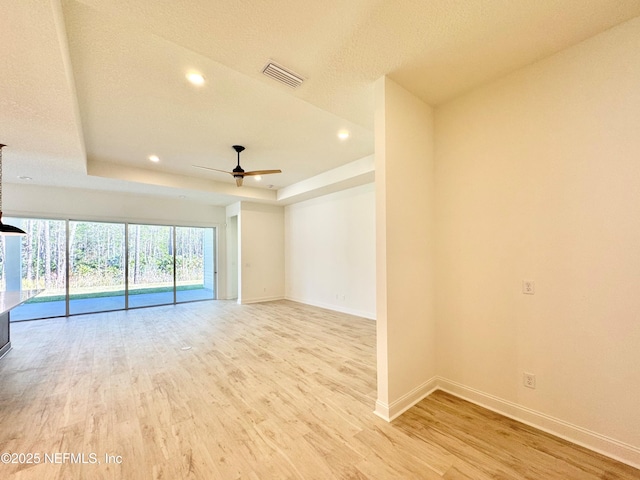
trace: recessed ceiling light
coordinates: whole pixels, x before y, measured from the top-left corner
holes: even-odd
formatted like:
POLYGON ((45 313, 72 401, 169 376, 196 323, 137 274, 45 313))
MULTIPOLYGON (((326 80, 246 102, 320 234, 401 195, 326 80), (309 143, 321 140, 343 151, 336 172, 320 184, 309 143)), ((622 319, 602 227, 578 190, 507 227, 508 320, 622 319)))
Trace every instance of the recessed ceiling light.
POLYGON ((26 176, 18 176, 17 178, 21 180, 27 181, 31 181, 32 179, 32 177, 26 176))
POLYGON ((160 161, 159 157, 156 155, 150 155, 148 158, 149 161, 156 163, 160 161))
POLYGON ((186 195, 179 195, 178 199, 179 198, 181 199, 185 199, 187 198, 186 195))
POLYGON ((203 75, 197 72, 190 72, 188 73, 187 73, 186 77, 190 83, 194 85, 199 86, 203 85, 205 83, 205 79, 203 75))
POLYGON ((255 181, 259 181, 257 182, 261 181, 262 177, 259 175, 255 175, 257 176, 254 176, 255 181))
POLYGON ((340 130, 337 135, 339 139, 344 140, 346 140, 350 135, 349 131, 345 130, 340 130))

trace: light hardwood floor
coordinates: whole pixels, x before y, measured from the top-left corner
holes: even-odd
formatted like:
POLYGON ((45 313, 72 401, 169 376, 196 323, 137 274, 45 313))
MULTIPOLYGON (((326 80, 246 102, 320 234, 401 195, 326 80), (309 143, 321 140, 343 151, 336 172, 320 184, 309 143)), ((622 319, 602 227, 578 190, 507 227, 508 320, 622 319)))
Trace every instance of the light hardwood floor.
POLYGON ((438 391, 389 425, 372 413, 376 396, 375 322, 285 301, 243 306, 227 301, 198 303, 12 324, 13 350, 0 361, 0 452, 41 454, 40 464, 0 464, 0 478, 5 479, 353 479, 639 479, 640 471, 593 453, 438 391), (63 463, 45 463, 44 454, 84 453, 86 463, 98 459, 100 464, 74 463, 59 456, 50 458, 63 463), (105 463, 105 454, 122 458, 122 463, 105 463))

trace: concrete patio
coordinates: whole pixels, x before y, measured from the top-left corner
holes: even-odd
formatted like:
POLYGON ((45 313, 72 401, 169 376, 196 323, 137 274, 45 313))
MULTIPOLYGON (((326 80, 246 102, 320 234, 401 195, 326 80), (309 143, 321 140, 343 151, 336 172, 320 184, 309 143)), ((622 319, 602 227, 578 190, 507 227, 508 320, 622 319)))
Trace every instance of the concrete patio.
MULTIPOLYGON (((66 303, 63 299, 55 301, 41 301, 30 303, 28 302, 12 310, 10 316, 11 322, 66 316, 66 303)), ((72 299, 69 303, 69 314, 73 315, 125 309, 125 295, 115 295, 114 296, 79 299, 72 299)), ((173 292, 161 292, 159 293, 152 293, 129 295, 128 308, 137 308, 151 306, 172 304, 174 301, 173 292)), ((201 289, 183 290, 177 290, 176 303, 215 299, 214 290, 202 288, 201 289)))

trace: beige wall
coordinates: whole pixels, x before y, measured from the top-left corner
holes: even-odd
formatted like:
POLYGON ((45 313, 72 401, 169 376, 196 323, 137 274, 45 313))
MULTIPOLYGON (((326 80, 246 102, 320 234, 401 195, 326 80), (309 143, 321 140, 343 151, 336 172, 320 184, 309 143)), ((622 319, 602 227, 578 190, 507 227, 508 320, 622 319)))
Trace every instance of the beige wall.
POLYGON ((383 78, 376 83, 376 220, 377 306, 378 394, 376 413, 384 418, 392 418, 409 406, 417 398, 424 395, 436 373, 435 365, 434 268, 433 258, 434 230, 432 210, 434 194, 433 177, 432 109, 389 79, 383 78))
POLYGON ((494 397, 567 424, 612 442, 602 449, 631 461, 640 462, 640 255, 640 19, 636 19, 438 108, 435 117, 436 147, 438 374, 478 399, 494 397), (537 389, 523 387, 523 371, 537 375, 537 389), (522 295, 522 279, 535 280, 534 296, 522 295))

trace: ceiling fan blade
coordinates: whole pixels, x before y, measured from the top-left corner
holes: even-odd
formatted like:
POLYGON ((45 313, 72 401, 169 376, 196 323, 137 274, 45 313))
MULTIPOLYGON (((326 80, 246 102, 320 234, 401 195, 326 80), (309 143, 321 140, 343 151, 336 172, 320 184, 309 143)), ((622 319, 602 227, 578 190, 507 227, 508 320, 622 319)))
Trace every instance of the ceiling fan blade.
POLYGON ((244 175, 247 176, 264 175, 271 174, 282 173, 282 171, 278 169, 276 170, 261 170, 244 172, 244 175))
POLYGON ((254 176, 271 174, 282 173, 281 169, 265 170, 260 170, 245 172, 240 165, 240 153, 245 149, 243 146, 235 145, 234 144, 233 148, 237 153, 237 166, 231 171, 227 171, 214 168, 196 165, 192 165, 193 167, 207 170, 225 173, 232 175, 235 179, 237 187, 242 187, 244 176, 254 176))
POLYGON ((214 171, 226 173, 233 175, 234 175, 234 173, 229 171, 212 168, 203 166, 196 165, 192 165, 192 167, 214 171))

